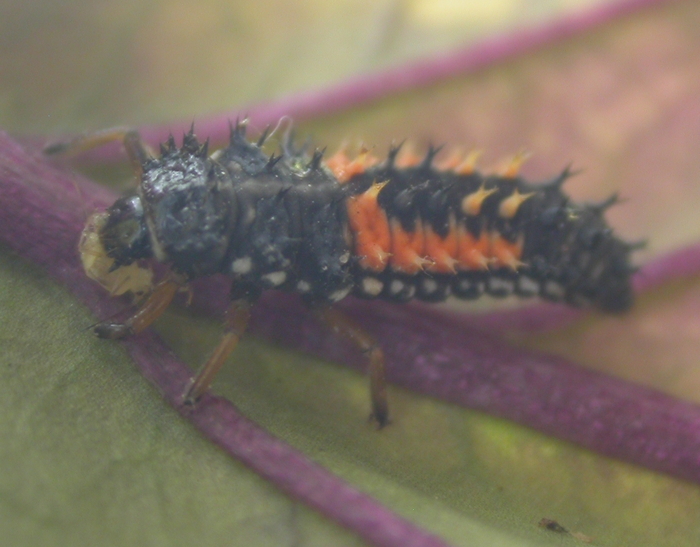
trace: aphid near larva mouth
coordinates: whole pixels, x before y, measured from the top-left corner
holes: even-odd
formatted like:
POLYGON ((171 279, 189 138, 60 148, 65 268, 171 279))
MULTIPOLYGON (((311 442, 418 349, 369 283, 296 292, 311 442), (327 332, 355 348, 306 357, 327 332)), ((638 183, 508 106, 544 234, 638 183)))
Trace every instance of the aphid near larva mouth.
POLYGON ((139 181, 134 195, 118 199, 108 210, 91 216, 78 246, 86 273, 114 295, 150 292, 138 309, 122 323, 101 322, 94 329, 98 336, 117 339, 144 330, 163 313, 177 293, 195 278, 222 273, 232 278, 231 303, 226 315, 223 338, 183 396, 183 403, 196 404, 246 329, 252 305, 264 290, 275 289, 299 293, 322 323, 359 346, 369 359, 371 414, 380 427, 389 423, 383 352, 373 338, 332 306, 350 294, 400 303, 415 299, 438 303, 451 296, 470 300, 483 296, 536 296, 577 306, 591 306, 607 312, 624 312, 633 303, 631 254, 637 246, 617 239, 603 217, 615 198, 595 205, 573 203, 561 190, 563 183, 572 175, 568 168, 546 183, 532 184, 517 174, 525 155, 519 154, 497 174, 487 175, 476 170, 476 153, 437 162, 438 148, 430 148, 423 158, 394 146, 385 159, 376 158, 365 148, 353 159, 342 150, 324 162, 322 151, 296 147, 289 136, 283 141, 280 154, 264 154, 265 134, 255 143, 246 139, 246 120, 232 125, 229 145, 209 156, 207 142, 201 144, 190 129, 179 148, 171 135, 156 155, 147 149, 136 131, 117 129, 49 147, 49 153, 81 151, 111 140, 122 140, 139 181), (162 280, 153 285, 151 269, 144 265, 151 258, 169 267, 162 280))
POLYGON ((118 265, 113 257, 109 256, 101 240, 101 236, 108 217, 108 212, 94 213, 89 217, 81 235, 78 248, 84 270, 87 276, 97 282, 113 296, 120 296, 127 293, 131 293, 137 296, 143 296, 152 290, 153 271, 149 268, 133 261, 130 265, 118 265))

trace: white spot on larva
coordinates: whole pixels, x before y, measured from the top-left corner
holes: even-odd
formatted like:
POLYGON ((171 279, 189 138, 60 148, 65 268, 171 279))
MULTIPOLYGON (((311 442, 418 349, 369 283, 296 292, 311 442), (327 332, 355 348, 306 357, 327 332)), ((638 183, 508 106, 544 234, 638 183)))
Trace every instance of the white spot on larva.
POLYGON ((298 292, 302 293, 307 293, 311 291, 311 285, 306 281, 301 280, 297 283, 296 287, 298 292))
POLYGON ((347 264, 350 258, 350 252, 348 251, 344 252, 339 258, 340 265, 341 264, 347 264))
POLYGON ((422 280, 422 286, 423 292, 429 295, 437 291, 438 287, 438 283, 433 279, 427 278, 422 280))
POLYGON ((272 272, 261 276, 261 279, 270 284, 271 286, 276 287, 281 285, 286 281, 287 277, 286 272, 282 271, 272 272))
POLYGON ((231 269, 233 273, 238 274, 245 274, 249 273, 252 269, 253 265, 252 258, 248 256, 240 258, 233 261, 231 269))
POLYGON ((461 279, 458 285, 458 289, 460 292, 467 293, 471 291, 474 296, 481 295, 484 291, 484 281, 474 281, 467 279, 461 279))
POLYGON ((538 282, 534 279, 528 276, 523 275, 519 277, 517 282, 519 291, 523 293, 527 293, 538 294, 540 286, 538 282))
POLYGON ((383 282, 376 278, 372 277, 363 277, 361 284, 362 291, 366 294, 372 296, 378 296, 381 292, 383 288, 383 282))
POLYGON ((458 281, 458 288, 459 290, 464 292, 469 291, 472 287, 473 283, 469 280, 467 279, 463 279, 458 281))
POLYGON ((496 293, 512 293, 514 288, 512 280, 498 277, 491 277, 488 281, 489 292, 496 293))
POLYGON ((543 293, 551 298, 560 299, 564 297, 565 291, 564 287, 560 284, 554 281, 547 281, 544 286, 543 293))
POLYGON ((345 287, 347 288, 340 289, 330 294, 328 298, 330 302, 337 302, 341 300, 347 296, 351 292, 352 287, 345 287))
POLYGON ((254 207, 248 207, 244 214, 243 221, 244 224, 248 224, 252 223, 255 219, 256 215, 256 211, 254 207))
POLYGON ((394 295, 398 295, 404 289, 405 285, 402 281, 398 280, 392 280, 390 284, 389 290, 390 294, 394 295))

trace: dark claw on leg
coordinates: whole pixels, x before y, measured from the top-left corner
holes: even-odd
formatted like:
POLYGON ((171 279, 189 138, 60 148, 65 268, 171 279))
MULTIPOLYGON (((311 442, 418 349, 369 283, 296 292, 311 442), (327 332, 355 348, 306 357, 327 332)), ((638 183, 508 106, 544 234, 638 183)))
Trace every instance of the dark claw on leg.
POLYGON ((100 338, 111 339, 120 339, 132 334, 137 334, 141 332, 154 322, 168 307, 176 293, 183 284, 179 281, 169 278, 158 283, 149 297, 133 314, 122 323, 114 323, 106 321, 98 324, 92 329, 95 335, 100 338))
POLYGON ((198 398, 193 397, 190 392, 192 390, 188 388, 188 389, 183 398, 182 404, 187 407, 191 407, 195 405, 199 399, 200 398, 198 398))
POLYGON ((132 334, 132 330, 128 325, 121 323, 101 323, 93 327, 93 332, 97 337, 105 339, 120 339, 132 334))
POLYGON ((182 405, 187 407, 191 407, 195 406, 202 397, 203 393, 195 393, 196 389, 196 383, 194 378, 189 383, 182 397, 182 405))
POLYGON ((387 407, 382 409, 376 409, 370 414, 369 419, 370 422, 375 422, 377 425, 377 429, 380 430, 382 429, 390 423, 387 407))
POLYGON ((193 406, 209 388, 214 378, 228 357, 237 345, 243 333, 246 329, 250 318, 251 303, 246 300, 235 300, 229 307, 226 313, 224 333, 219 343, 210 357, 188 387, 183 398, 183 405, 193 406))
POLYGON ((311 308, 320 321, 331 328, 334 332, 352 342, 367 356, 369 363, 370 395, 372 410, 369 421, 376 421, 379 430, 389 424, 389 415, 385 376, 384 355, 382 350, 372 336, 338 310, 329 306, 320 306, 311 308))

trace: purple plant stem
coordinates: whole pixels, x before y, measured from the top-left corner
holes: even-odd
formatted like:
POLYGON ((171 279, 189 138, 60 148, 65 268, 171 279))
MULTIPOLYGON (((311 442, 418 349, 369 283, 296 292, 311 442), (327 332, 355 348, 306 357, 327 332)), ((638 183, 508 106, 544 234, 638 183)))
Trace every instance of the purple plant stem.
MULTIPOLYGON (((228 401, 207 394, 194 409, 183 408, 179 403, 190 378, 190 370, 174 356, 155 334, 148 332, 123 342, 144 375, 160 390, 164 397, 205 435, 237 459, 290 495, 357 534, 372 545, 387 547, 448 547, 443 540, 400 517, 369 496, 360 492, 246 418, 228 401)), ((0 233, 3 241, 18 254, 42 267, 50 275, 68 287, 72 293, 98 316, 106 317, 118 311, 118 301, 107 298, 103 290, 84 276, 77 254, 77 242, 84 223, 84 208, 103 207, 113 201, 114 196, 107 190, 54 168, 38 154, 31 155, 0 132, 0 233)))
MULTIPOLYGON (((586 32, 624 17, 632 15, 646 9, 662 6, 679 0, 621 0, 613 3, 606 3, 537 25, 488 38, 448 53, 435 55, 376 73, 361 75, 330 87, 297 94, 275 102, 253 105, 197 121, 197 134, 209 137, 213 143, 227 142, 229 133, 229 120, 247 116, 256 127, 273 126, 284 116, 297 120, 331 114, 399 93, 431 85, 446 79, 468 74, 586 32)), ((154 145, 165 140, 171 132, 178 133, 187 131, 193 121, 189 118, 185 121, 141 128, 141 134, 145 141, 154 145)), ((104 162, 122 160, 123 153, 119 146, 106 146, 87 155, 92 161, 104 162)))

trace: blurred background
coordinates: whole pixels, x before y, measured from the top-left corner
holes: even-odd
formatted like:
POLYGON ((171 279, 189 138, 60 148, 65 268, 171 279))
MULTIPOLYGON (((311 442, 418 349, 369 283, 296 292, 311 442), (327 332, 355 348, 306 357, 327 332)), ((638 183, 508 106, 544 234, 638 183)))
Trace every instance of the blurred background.
POLYGON ((360 74, 371 72, 463 46, 484 37, 535 24, 596 5, 609 4, 611 0, 492 0, 488 2, 457 0, 204 0, 195 3, 179 0, 1 0, 0 5, 0 126, 15 133, 36 133, 86 130, 120 124, 141 125, 159 121, 195 118, 222 111, 229 111, 308 89, 318 89, 360 74))
MULTIPOLYGON (((79 132, 118 125, 143 126, 207 120, 211 115, 244 113, 256 106, 444 53, 601 6, 619 4, 619 0, 227 0, 0 0, 0 128, 19 135, 79 132)), ((221 545, 236 537, 240 544, 293 545, 356 545, 357 538, 309 541, 286 537, 290 519, 307 537, 326 524, 220 453, 168 409, 116 346, 95 340, 84 329, 94 321, 73 298, 0 248, 0 319, 6 362, 0 363, 0 468, 14 471, 0 474, 0 541, 15 545, 90 544, 111 533, 115 545, 221 545)), ((523 171, 534 180, 545 180, 570 162, 584 172, 566 185, 573 199, 596 201, 618 191, 627 201, 606 215, 622 238, 650 238, 650 247, 637 255, 640 261, 700 240, 700 160, 696 152, 700 136, 700 4, 695 0, 669 0, 500 62, 350 108, 294 121, 330 150, 348 138, 378 145, 380 155, 393 139, 413 138, 419 150, 429 142, 484 149, 484 170, 525 147, 534 153, 523 171)), ((487 526, 493 529, 482 545, 575 545, 577 541, 536 528, 541 517, 551 517, 595 537, 597 545, 694 547, 700 544, 700 489, 692 485, 601 457, 519 426, 392 388, 396 423, 379 437, 359 418, 366 410, 366 385, 361 375, 247 337, 217 383, 217 391, 236 403, 245 414, 366 491, 457 544, 466 544, 487 526), (322 397, 308 398, 309 387, 324 386, 322 397), (502 541, 501 532, 524 540, 502 541)), ((643 298, 635 312, 623 319, 589 316, 574 328, 538 337, 526 332, 518 341, 690 401, 700 402, 699 291, 691 282, 673 284, 643 298)), ((219 339, 219 321, 176 311, 160 323, 161 332, 184 359, 196 366, 219 339)), ((132 184, 127 166, 122 174, 126 185, 132 184)))

